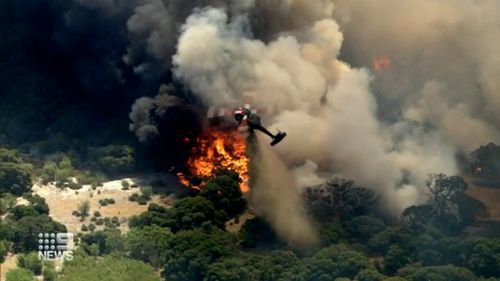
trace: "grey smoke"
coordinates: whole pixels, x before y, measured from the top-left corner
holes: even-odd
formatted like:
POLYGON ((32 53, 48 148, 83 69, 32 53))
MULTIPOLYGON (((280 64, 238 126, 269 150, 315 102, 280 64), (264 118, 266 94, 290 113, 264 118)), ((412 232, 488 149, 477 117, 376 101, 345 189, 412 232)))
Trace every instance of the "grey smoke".
POLYGON ((170 109, 182 106, 183 104, 181 99, 175 96, 171 95, 172 88, 166 85, 162 85, 159 90, 158 95, 153 98, 147 97, 143 97, 136 100, 132 106, 129 116, 132 122, 128 128, 133 131, 141 142, 146 142, 152 139, 159 134, 157 120, 161 119, 170 109))
MULTIPOLYGON (((394 0, 324 1, 255 1, 197 3, 175 20, 176 30, 162 24, 169 16, 153 22, 148 30, 167 30, 164 35, 175 33, 173 40, 156 45, 154 32, 143 36, 148 52, 164 62, 167 69, 171 65, 175 77, 209 107, 238 103, 247 92, 255 95, 255 106, 279 106, 279 111, 264 117, 264 122, 273 129, 279 128, 289 133, 288 137, 269 154, 258 155, 263 163, 274 162, 274 152, 278 152, 283 174, 294 175, 294 183, 287 183, 298 192, 305 186, 317 184, 335 176, 350 178, 378 192, 386 209, 397 216, 405 208, 426 199, 424 184, 430 173, 457 174, 458 170, 455 158, 457 153, 468 154, 480 144, 500 141, 500 85, 496 77, 500 71, 500 53, 498 48, 500 35, 500 4, 496 1, 435 1, 403 2, 394 0), (392 68, 377 73, 369 69, 373 59, 382 55, 392 60, 392 68), (176 52, 172 57, 169 50, 173 47, 176 52)), ((284 218, 273 214, 271 209, 279 213, 279 206, 290 206, 287 196, 272 196, 256 186, 254 203, 271 202, 260 206, 262 212, 283 237, 294 240, 293 229, 282 228, 284 218)), ((292 213, 303 223, 300 202, 292 201, 297 211, 292 213)))
POLYGON ((250 184, 252 189, 250 195, 251 204, 257 215, 265 217, 275 229, 279 237, 284 240, 296 245, 301 246, 314 244, 318 241, 316 232, 309 218, 307 217, 301 201, 301 194, 297 188, 293 176, 284 162, 269 146, 267 141, 260 140, 255 136, 250 140, 249 147, 249 152, 252 157, 250 161, 250 184))
MULTIPOLYGON (((500 48, 500 3, 496 0, 422 0, 418 1, 372 0, 201 0, 193 1, 171 0, 143 0, 123 1, 74 0, 70 1, 9 1, 6 10, 16 21, 33 20, 34 49, 50 54, 79 86, 78 90, 104 104, 114 105, 137 96, 148 96, 137 100, 130 114, 131 128, 142 142, 164 136, 160 143, 190 133, 174 119, 183 102, 170 92, 157 94, 158 85, 171 82, 171 76, 207 106, 221 106, 240 103, 242 96, 251 93, 255 96, 254 106, 279 107, 278 111, 263 117, 266 126, 288 132, 287 139, 272 149, 295 179, 293 186, 300 192, 301 188, 338 176, 347 177, 378 192, 390 212, 397 215, 407 206, 420 202, 425 196, 424 183, 429 173, 457 174, 456 153, 467 154, 481 144, 500 141, 500 48), (370 71, 373 58, 384 55, 391 59, 393 68, 380 72, 370 71)), ((277 228, 283 222, 267 215, 277 228)), ((190 110, 184 117, 197 124, 190 110)), ((173 158, 169 150, 165 157, 173 158)))

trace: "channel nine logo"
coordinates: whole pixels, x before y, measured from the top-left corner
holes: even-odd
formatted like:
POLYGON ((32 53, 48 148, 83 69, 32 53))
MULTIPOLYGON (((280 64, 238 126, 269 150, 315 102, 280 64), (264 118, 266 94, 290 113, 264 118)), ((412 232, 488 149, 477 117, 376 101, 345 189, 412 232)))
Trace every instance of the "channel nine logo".
POLYGON ((38 233, 38 253, 39 259, 44 260, 52 260, 63 259, 69 261, 73 259, 73 252, 74 244, 73 237, 74 237, 73 233, 38 233))

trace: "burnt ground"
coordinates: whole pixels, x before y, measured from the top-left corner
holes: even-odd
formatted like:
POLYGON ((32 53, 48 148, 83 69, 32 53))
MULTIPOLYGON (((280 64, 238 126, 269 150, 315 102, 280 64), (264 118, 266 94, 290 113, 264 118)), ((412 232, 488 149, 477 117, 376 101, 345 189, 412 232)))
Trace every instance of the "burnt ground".
POLYGON ((485 207, 485 211, 477 215, 477 220, 473 225, 468 228, 467 232, 474 234, 478 234, 488 236, 495 236, 500 234, 500 182, 495 182, 487 181, 488 185, 478 185, 485 182, 483 181, 478 181, 472 178, 468 177, 466 179, 469 185, 466 194, 480 201, 485 207))

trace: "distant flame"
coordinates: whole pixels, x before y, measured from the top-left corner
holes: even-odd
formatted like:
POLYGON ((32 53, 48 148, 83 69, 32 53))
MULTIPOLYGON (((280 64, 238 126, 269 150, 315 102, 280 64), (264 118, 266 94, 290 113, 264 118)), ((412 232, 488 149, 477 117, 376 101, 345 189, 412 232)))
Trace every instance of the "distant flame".
MULTIPOLYGON (((191 175, 199 177, 203 179, 214 175, 216 170, 223 169, 232 170, 239 174, 242 181, 240 185, 241 190, 245 192, 249 190, 248 181, 248 167, 249 159, 246 154, 246 142, 244 137, 236 131, 224 131, 213 129, 208 129, 197 139, 190 156, 187 162, 187 166, 191 175)), ((182 173, 176 174, 182 184, 193 187, 187 177, 182 173)))
POLYGON ((379 57, 375 57, 373 60, 372 64, 372 68, 375 72, 379 72, 381 71, 390 69, 392 67, 392 63, 389 57, 387 56, 381 56, 379 57))

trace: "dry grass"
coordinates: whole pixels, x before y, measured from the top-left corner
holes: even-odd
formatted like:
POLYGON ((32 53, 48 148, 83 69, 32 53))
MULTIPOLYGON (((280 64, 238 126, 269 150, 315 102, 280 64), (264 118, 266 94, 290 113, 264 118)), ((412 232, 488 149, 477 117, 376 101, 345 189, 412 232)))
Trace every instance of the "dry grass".
POLYGON ((488 216, 485 218, 491 220, 496 220, 500 221, 500 188, 491 188, 476 186, 469 180, 469 186, 466 192, 469 195, 480 201, 487 207, 488 216))
MULTIPOLYGON (((122 190, 122 186, 121 182, 123 179, 103 183, 103 186, 98 187, 93 191, 89 185, 84 185, 81 189, 77 190, 66 188, 62 189, 49 184, 49 185, 36 184, 33 188, 33 192, 46 199, 47 204, 49 205, 50 211, 49 215, 55 220, 65 225, 69 232, 76 233, 81 231, 82 224, 91 224, 90 219, 95 211, 99 211, 102 217, 117 217, 121 223, 120 228, 121 232, 128 232, 128 227, 127 220, 130 216, 139 214, 147 210, 147 205, 140 205, 136 202, 132 202, 127 199, 134 193, 140 193, 139 188, 131 188, 128 190, 122 190), (89 217, 83 222, 77 217, 72 214, 83 201, 89 201, 90 205, 89 217), (109 204, 106 206, 101 206, 98 200, 109 198, 115 199, 115 204, 109 204)), ((154 195, 151 202, 165 206, 169 206, 173 201, 173 195, 161 199, 159 195, 154 195)), ((126 178, 130 183, 135 183, 142 182, 142 180, 126 178)))
POLYGON ((1 264, 1 271, 0 280, 6 280, 5 277, 7 272, 12 269, 17 268, 17 255, 14 255, 9 253, 6 257, 4 263, 1 264))

